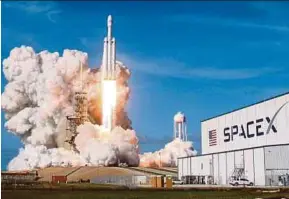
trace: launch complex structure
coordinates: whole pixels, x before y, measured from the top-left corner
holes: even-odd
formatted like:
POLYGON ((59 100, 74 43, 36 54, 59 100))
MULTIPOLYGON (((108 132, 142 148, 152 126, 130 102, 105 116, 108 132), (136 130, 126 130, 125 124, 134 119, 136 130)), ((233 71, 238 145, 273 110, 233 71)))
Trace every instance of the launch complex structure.
POLYGON ((87 93, 83 87, 82 68, 82 63, 80 63, 81 65, 81 86, 80 91, 76 92, 75 91, 74 100, 74 113, 75 114, 66 116, 67 121, 66 122, 66 141, 64 142, 68 142, 70 145, 70 149, 74 150, 74 151, 78 152, 78 150, 77 150, 74 142, 76 137, 78 133, 77 131, 77 127, 82 124, 89 121, 88 118, 88 106, 87 93))
MULTIPOLYGON (((104 40, 103 58, 102 63, 100 70, 101 74, 102 92, 102 124, 104 128, 110 131, 115 127, 116 115, 115 111, 116 99, 116 79, 117 75, 116 68, 116 59, 115 40, 112 36, 112 17, 110 14, 107 19, 107 35, 104 40)), ((81 64, 80 70, 81 80, 81 86, 79 91, 75 92, 74 99, 74 114, 66 116, 66 138, 65 142, 69 144, 69 148, 75 152, 79 152, 76 147, 75 143, 75 139, 78 133, 77 131, 77 127, 89 121, 88 110, 88 104, 87 93, 83 85, 83 77, 82 75, 83 63, 79 63, 81 64)))

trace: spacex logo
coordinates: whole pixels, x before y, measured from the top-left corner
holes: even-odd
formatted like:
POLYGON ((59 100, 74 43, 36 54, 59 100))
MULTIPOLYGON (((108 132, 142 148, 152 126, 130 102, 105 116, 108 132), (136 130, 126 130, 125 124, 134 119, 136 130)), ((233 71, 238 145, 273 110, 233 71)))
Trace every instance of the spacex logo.
POLYGON ((270 133, 278 133, 277 128, 274 124, 274 121, 277 115, 288 102, 286 102, 278 109, 272 118, 268 117, 260 118, 254 121, 249 121, 245 124, 237 125, 232 125, 234 126, 224 128, 223 133, 224 131, 224 138, 225 136, 224 142, 230 142, 235 140, 233 139, 237 136, 245 138, 243 139, 252 138, 256 136, 262 136, 266 135, 270 133), (264 122, 268 123, 268 127, 266 131, 262 131, 262 125, 264 125, 264 122))
POLYGON ((265 133, 265 132, 261 130, 262 128, 262 124, 266 121, 268 124, 269 122, 269 128, 271 123, 271 128, 266 131, 266 134, 268 134, 272 129, 272 132, 277 133, 277 129, 276 128, 271 121, 272 120, 268 117, 264 117, 266 118, 262 118, 255 120, 257 121, 250 121, 245 124, 239 125, 232 125, 234 126, 224 128, 224 135, 225 137, 224 142, 228 142, 233 141, 235 136, 238 136, 246 138, 251 138, 257 136, 263 136, 265 133), (254 130, 251 129, 253 128, 254 130))

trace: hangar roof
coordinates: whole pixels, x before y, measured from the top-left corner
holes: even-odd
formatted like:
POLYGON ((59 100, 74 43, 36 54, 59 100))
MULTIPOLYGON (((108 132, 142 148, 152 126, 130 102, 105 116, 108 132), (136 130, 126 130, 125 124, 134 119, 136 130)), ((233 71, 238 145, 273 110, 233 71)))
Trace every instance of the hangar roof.
POLYGON ((200 122, 204 122, 218 117, 234 112, 248 107, 253 106, 257 104, 259 104, 273 99, 289 94, 289 90, 288 92, 275 96, 272 97, 258 102, 252 104, 239 108, 235 109, 225 113, 220 114, 216 116, 211 117, 203 120, 200 122))

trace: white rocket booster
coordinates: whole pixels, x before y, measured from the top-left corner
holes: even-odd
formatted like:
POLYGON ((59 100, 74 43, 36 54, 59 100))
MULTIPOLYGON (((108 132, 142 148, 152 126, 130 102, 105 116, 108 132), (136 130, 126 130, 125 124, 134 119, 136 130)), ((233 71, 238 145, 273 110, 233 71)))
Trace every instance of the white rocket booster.
POLYGON ((116 80, 117 76, 116 65, 116 57, 115 44, 115 40, 112 36, 112 17, 110 14, 107 19, 107 35, 104 40, 104 44, 103 57, 102 63, 100 71, 101 71, 101 78, 103 85, 102 92, 103 102, 102 106, 103 110, 102 114, 102 123, 105 128, 109 130, 113 129, 115 125, 116 115, 115 111, 116 101, 116 80))
POLYGON ((107 19, 107 37, 105 37, 104 42, 104 47, 102 65, 101 70, 102 76, 102 80, 116 80, 116 62, 115 43, 115 38, 112 37, 112 17, 110 14, 107 19))

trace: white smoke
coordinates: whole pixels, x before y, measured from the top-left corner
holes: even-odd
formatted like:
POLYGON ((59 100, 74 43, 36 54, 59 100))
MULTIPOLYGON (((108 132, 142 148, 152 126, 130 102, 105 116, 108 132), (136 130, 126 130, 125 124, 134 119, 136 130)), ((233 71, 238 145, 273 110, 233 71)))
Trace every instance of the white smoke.
POLYGON ((135 166, 140 165, 148 165, 157 164, 158 157, 158 153, 161 153, 163 165, 175 165, 177 156, 190 155, 194 154, 192 147, 192 143, 188 142, 174 141, 158 152, 153 153, 149 153, 139 156, 138 141, 136 134, 131 128, 131 123, 125 111, 125 107, 128 100, 130 90, 127 84, 130 72, 121 62, 117 62, 118 70, 119 74, 117 82, 118 86, 117 95, 118 100, 117 109, 117 127, 110 132, 105 131, 102 127, 96 124, 86 123, 78 127, 79 134, 75 139, 76 146, 80 153, 76 153, 65 147, 66 133, 66 120, 65 116, 73 113, 73 100, 74 93, 80 89, 80 67, 83 66, 83 84, 88 94, 88 112, 92 121, 99 123, 101 108, 100 73, 97 71, 89 69, 87 62, 88 58, 87 54, 76 50, 64 50, 63 55, 46 51, 35 53, 31 47, 21 46, 22 47, 12 49, 8 58, 3 61, 3 72, 8 82, 2 95, 2 102, 1 106, 5 113, 6 122, 5 127, 8 131, 18 136, 24 144, 24 148, 20 150, 18 155, 8 164, 8 170, 19 170, 57 166, 103 165, 101 166, 115 165, 119 163, 124 163, 135 166))
MULTIPOLYGON (((126 137, 116 136, 108 143, 98 138, 100 132, 96 127, 93 132, 91 137, 94 138, 85 143, 85 148, 81 148, 80 156, 69 150, 64 149, 66 136, 65 127, 65 116, 73 113, 73 94, 80 89, 80 68, 83 64, 83 83, 88 93, 88 100, 91 107, 97 106, 97 99, 101 98, 100 93, 97 89, 100 85, 99 73, 90 71, 87 63, 88 57, 86 53, 74 50, 64 50, 62 57, 57 53, 51 53, 47 51, 43 51, 37 54, 31 47, 21 46, 22 47, 12 49, 8 58, 3 61, 3 72, 8 82, 2 95, 2 108, 5 112, 6 120, 5 127, 12 133, 20 137, 25 146, 20 151, 17 157, 10 162, 8 166, 8 170, 23 169, 30 169, 39 167, 79 165, 87 164, 96 165, 108 165, 117 163, 117 161, 127 161, 134 165, 138 164, 137 137, 129 140, 136 140, 133 144, 125 142, 126 137), (134 160, 129 159, 128 157, 134 158, 134 160), (97 150, 102 153, 96 153, 97 150)), ((125 84, 130 74, 129 70, 121 63, 117 61, 119 73, 123 76, 119 91, 120 96, 119 100, 123 101, 129 91, 125 84)), ((135 136, 135 133, 119 128, 112 132, 113 135, 117 134, 135 136)), ((86 137, 86 132, 80 128, 90 128, 93 124, 85 124, 84 127, 79 126, 80 136, 85 137, 86 142, 90 137, 86 137)), ((98 120, 94 116, 92 113, 92 119, 98 120)), ((121 115, 127 115, 124 113, 119 113, 121 115)), ((124 121, 118 123, 129 123, 124 121)))
POLYGON ((68 167, 71 166, 82 166, 86 165, 91 166, 104 166, 117 165, 120 163, 125 163, 129 165, 136 166, 139 164, 138 143, 135 132, 132 130, 125 130, 120 127, 117 127, 111 132, 106 131, 100 126, 89 123, 78 126, 78 131, 79 133, 76 138, 75 141, 77 148, 80 152, 79 154, 71 150, 67 150, 61 147, 49 149, 43 145, 38 145, 34 146, 30 144, 26 145, 24 149, 20 149, 18 156, 11 161, 8 166, 8 170, 29 170, 35 168, 42 168, 56 166, 68 167))
POLYGON ((85 65, 87 62, 87 54, 78 51, 70 50, 64 50, 63 57, 59 57, 59 53, 51 53, 43 51, 37 55, 31 47, 22 46, 19 48, 15 48, 10 52, 10 56, 3 61, 3 71, 8 83, 2 96, 2 108, 5 110, 7 122, 5 123, 5 127, 16 135, 20 136, 25 144, 38 145, 43 145, 50 148, 56 147, 56 143, 54 142, 55 130, 60 119, 67 114, 72 112, 72 105, 71 101, 72 95, 77 89, 75 83, 80 69, 80 60, 85 65))
POLYGON ((194 150, 192 142, 188 141, 185 142, 177 138, 171 142, 165 145, 164 149, 162 149, 153 153, 151 152, 140 155, 140 166, 145 167, 168 167, 177 166, 177 158, 180 157, 191 156, 195 156, 198 152, 194 150))
POLYGON ((36 168, 42 168, 56 166, 68 167, 69 166, 75 166, 84 165, 85 161, 82 157, 75 153, 71 151, 66 150, 62 148, 47 149, 44 145, 37 146, 33 146, 29 144, 30 145, 26 145, 24 149, 20 149, 18 156, 15 157, 8 165, 8 169, 11 170, 28 170, 36 168))
POLYGON ((134 131, 132 130, 124 130, 123 128, 119 127, 114 128, 111 132, 106 131, 102 126, 94 125, 90 123, 87 123, 78 127, 78 131, 79 133, 76 138, 75 141, 77 148, 80 152, 80 155, 85 158, 89 165, 98 165, 105 166, 114 165, 120 163, 125 163, 136 166, 139 164, 138 145, 138 140, 134 131))

